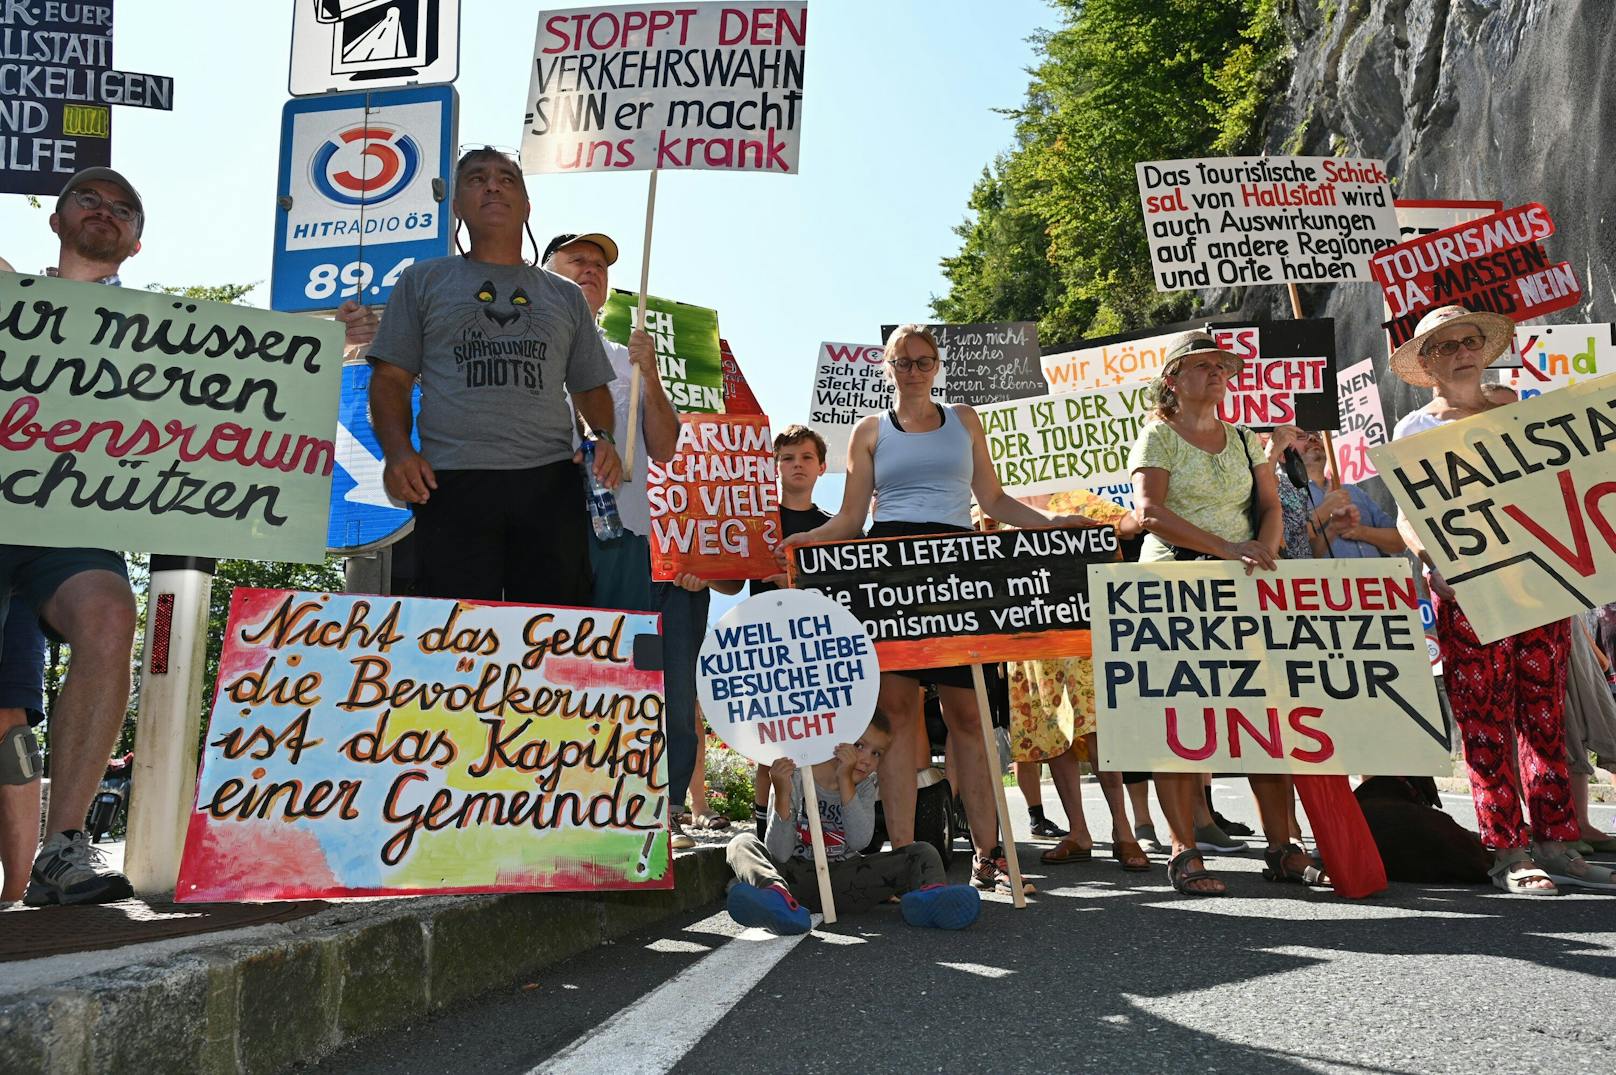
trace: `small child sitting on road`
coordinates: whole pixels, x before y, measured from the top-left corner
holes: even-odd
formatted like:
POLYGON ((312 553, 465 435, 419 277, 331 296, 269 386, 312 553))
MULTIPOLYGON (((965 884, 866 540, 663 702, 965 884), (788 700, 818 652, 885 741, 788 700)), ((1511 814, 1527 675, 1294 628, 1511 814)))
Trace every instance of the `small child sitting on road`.
MULTIPOLYGON (((887 853, 860 855, 873 835, 878 791, 875 770, 892 737, 886 717, 877 711, 868 729, 855 743, 836 746, 834 759, 812 766, 833 898, 838 911, 864 911, 899 895, 901 914, 910 925, 950 929, 964 929, 978 918, 981 898, 970 885, 948 884, 938 852, 929 843, 917 842, 887 853)), ((739 833, 728 845, 727 860, 736 877, 727 897, 728 912, 742 926, 760 926, 778 934, 802 934, 811 928, 809 909, 821 910, 801 771, 788 759, 781 759, 768 768, 774 794, 766 845, 752 832, 739 833)))

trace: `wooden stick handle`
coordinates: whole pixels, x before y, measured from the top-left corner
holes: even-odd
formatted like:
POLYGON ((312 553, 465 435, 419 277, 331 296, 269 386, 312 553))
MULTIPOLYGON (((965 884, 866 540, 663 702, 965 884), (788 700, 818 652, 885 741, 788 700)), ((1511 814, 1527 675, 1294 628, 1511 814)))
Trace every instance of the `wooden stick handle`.
POLYGON ((987 771, 995 792, 998 823, 1010 873, 1013 905, 1019 909, 1026 907, 1026 899, 1016 845, 1003 782, 999 775, 997 766, 998 748, 993 733, 990 708, 982 665, 972 665, 972 671, 986 756, 987 771))
POLYGON ((834 924, 837 920, 822 831, 817 791, 811 765, 798 768, 801 774, 810 829, 812 850, 824 924, 834 924))
MULTIPOLYGON (((635 328, 645 331, 648 282, 657 185, 658 170, 653 168, 650 172, 642 253, 642 262, 635 328)), ((626 480, 632 475, 640 422, 639 418, 642 374, 636 366, 631 374, 627 423, 628 427, 624 434, 622 462, 626 480)))

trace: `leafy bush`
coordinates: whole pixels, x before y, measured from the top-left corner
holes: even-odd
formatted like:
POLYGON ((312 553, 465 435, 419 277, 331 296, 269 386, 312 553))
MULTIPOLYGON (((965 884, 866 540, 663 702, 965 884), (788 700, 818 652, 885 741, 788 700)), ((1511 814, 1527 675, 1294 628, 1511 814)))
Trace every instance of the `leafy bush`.
POLYGON ((716 813, 735 821, 749 821, 753 815, 755 763, 724 746, 717 738, 709 734, 707 741, 705 773, 708 791, 709 806, 716 813))

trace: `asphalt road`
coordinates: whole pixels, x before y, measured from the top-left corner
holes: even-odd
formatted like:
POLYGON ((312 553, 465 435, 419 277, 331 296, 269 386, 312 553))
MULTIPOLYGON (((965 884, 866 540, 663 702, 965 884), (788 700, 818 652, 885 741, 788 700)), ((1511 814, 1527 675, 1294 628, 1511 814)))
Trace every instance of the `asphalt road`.
MULTIPOLYGON (((1509 897, 1490 888, 1393 886, 1387 894, 1358 903, 1261 880, 1259 855, 1214 857, 1208 864, 1230 885, 1231 897, 1193 900, 1170 891, 1162 858, 1150 874, 1125 874, 1107 859, 1060 868, 1037 865, 1037 842, 1021 841, 1027 874, 1042 891, 1023 912, 994 897, 975 927, 956 934, 907 928, 893 907, 846 919, 800 940, 740 933, 719 907, 602 949, 403 1032, 349 1047, 312 1070, 335 1073, 525 1072, 902 1072, 935 1071, 1345 1072, 1610 1071, 1616 1059, 1616 896, 1509 897)), ((1220 781, 1216 798, 1224 814, 1254 820, 1242 782, 1220 781)), ((1091 823, 1106 817, 1097 789, 1090 787, 1085 808, 1091 823)), ((1449 812, 1473 825, 1467 798, 1447 796, 1449 812)), ((1616 824, 1611 807, 1596 807, 1595 823, 1616 824)), ((1044 796, 1052 816, 1060 816, 1052 791, 1044 796)))

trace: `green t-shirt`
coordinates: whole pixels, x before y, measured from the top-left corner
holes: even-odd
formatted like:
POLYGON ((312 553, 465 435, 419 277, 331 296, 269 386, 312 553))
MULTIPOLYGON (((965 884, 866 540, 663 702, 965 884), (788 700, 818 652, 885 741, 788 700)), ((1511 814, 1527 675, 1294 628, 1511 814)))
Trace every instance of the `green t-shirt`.
MULTIPOLYGON (((1129 473, 1145 468, 1159 468, 1170 473, 1165 507, 1186 521, 1229 542, 1252 540, 1248 504, 1256 489, 1251 467, 1264 459, 1263 450, 1254 433, 1225 423, 1225 446, 1215 456, 1189 443, 1169 424, 1160 420, 1148 423, 1129 453, 1129 473)), ((1172 550, 1152 533, 1144 538, 1140 562, 1173 560, 1172 550)))

